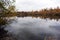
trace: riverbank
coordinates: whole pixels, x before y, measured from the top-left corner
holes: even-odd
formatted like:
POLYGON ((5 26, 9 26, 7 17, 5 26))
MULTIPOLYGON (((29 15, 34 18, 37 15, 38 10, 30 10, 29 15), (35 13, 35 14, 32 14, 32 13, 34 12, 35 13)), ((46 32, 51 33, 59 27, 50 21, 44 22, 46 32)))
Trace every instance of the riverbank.
POLYGON ((60 19, 60 8, 59 7, 52 9, 53 8, 49 9, 42 9, 38 11, 27 11, 29 12, 22 11, 20 12, 21 11, 17 12, 17 16, 19 17, 30 16, 38 17, 51 18, 55 18, 60 19))
POLYGON ((3 26, 7 24, 7 20, 6 20, 2 18, 0 18, 0 40, 16 40, 12 38, 14 37, 12 37, 8 34, 7 33, 8 31, 4 29, 6 26, 3 26))

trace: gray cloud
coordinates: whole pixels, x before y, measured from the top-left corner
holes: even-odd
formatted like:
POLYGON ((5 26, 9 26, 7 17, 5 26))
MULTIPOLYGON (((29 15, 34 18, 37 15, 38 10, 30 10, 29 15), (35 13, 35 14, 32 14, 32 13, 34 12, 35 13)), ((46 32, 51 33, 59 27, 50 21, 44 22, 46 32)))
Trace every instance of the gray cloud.
POLYGON ((16 8, 20 10, 21 11, 26 11, 37 10, 45 8, 51 8, 52 7, 53 8, 59 6, 60 4, 59 0, 16 0, 16 8))

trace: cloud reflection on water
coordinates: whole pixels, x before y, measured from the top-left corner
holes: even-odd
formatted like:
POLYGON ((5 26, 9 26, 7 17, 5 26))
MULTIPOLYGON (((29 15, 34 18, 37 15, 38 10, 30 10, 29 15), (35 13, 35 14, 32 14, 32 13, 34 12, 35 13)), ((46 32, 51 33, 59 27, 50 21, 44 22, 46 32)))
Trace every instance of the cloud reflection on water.
POLYGON ((35 35, 38 35, 38 37, 40 33, 45 33, 49 34, 50 33, 56 36, 59 34, 60 34, 60 20, 57 21, 53 19, 51 21, 49 18, 45 19, 42 19, 38 17, 38 18, 27 17, 21 18, 22 17, 18 18, 15 18, 17 19, 10 24, 6 26, 8 27, 4 28, 10 32, 10 33, 20 36, 23 31, 24 34, 24 31, 29 31, 27 32, 31 33, 35 35))

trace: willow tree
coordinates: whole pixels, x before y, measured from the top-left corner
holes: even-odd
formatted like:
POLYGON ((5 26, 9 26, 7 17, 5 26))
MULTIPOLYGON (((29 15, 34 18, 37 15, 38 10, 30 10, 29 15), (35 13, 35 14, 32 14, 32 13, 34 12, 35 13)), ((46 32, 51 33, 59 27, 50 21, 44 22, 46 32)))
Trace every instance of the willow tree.
MULTIPOLYGON (((2 16, 6 16, 6 12, 8 14, 10 12, 12 11, 8 8, 14 6, 13 2, 14 4, 15 0, 0 0, 0 18, 2 16)), ((16 7, 14 7, 14 8, 15 8, 16 7)), ((12 10, 13 10, 13 9, 12 8, 12 10)))

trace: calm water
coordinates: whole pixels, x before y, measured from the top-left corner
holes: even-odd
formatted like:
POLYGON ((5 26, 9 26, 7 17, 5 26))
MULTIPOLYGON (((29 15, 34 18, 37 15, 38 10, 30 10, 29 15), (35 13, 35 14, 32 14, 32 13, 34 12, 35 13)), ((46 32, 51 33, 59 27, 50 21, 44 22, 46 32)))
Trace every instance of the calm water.
POLYGON ((48 19, 50 18, 43 19, 39 17, 37 18, 33 17, 35 18, 31 17, 18 17, 13 20, 15 21, 13 21, 8 25, 6 25, 8 26, 4 29, 9 31, 7 32, 13 35, 12 36, 16 38, 18 40, 60 40, 60 18, 58 21, 54 19, 48 19))

